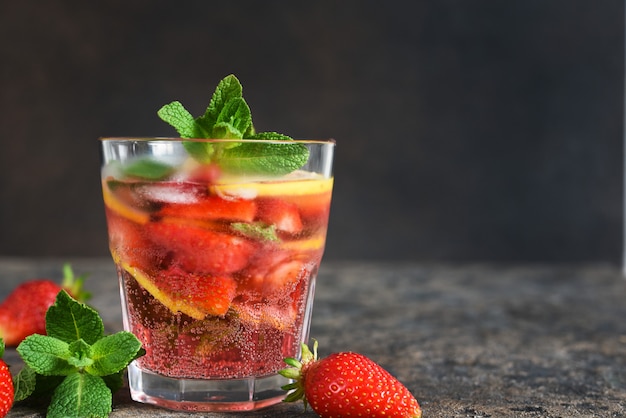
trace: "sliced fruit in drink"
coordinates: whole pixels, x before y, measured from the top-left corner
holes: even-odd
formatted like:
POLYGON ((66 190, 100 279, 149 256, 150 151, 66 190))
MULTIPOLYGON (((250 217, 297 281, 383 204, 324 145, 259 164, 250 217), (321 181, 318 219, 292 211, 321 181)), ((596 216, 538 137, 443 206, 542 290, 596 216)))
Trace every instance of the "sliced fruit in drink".
POLYGON ((173 312, 180 312, 200 321, 209 315, 222 316, 226 314, 235 295, 237 286, 235 280, 228 276, 191 274, 175 268, 163 271, 159 271, 154 274, 149 274, 138 268, 122 263, 123 268, 134 277, 137 282, 156 299, 173 312))
POLYGON ((325 233, 319 233, 305 239, 287 240, 283 242, 282 247, 284 249, 299 252, 317 251, 323 249, 325 242, 325 233))
POLYGON ((258 211, 257 218, 261 221, 267 224, 274 225, 278 231, 286 232, 290 234, 296 234, 302 231, 303 225, 298 208, 294 203, 287 202, 281 199, 273 198, 268 198, 264 199, 259 199, 258 211))
POLYGON ((246 295, 251 298, 268 298, 276 300, 281 297, 288 295, 308 272, 307 266, 303 260, 294 253, 287 251, 277 251, 279 252, 265 253, 261 254, 252 261, 250 267, 241 273, 239 277, 239 288, 238 293, 242 295, 246 295))
POLYGON ((302 196, 302 198, 298 199, 298 203, 302 220, 306 224, 310 226, 321 227, 325 229, 328 221, 331 196, 329 192, 324 194, 320 194, 307 196, 302 196))
POLYGON ((237 183, 215 184, 210 186, 210 191, 220 196, 252 199, 258 196, 265 197, 294 196, 294 197, 324 193, 330 193, 332 189, 333 183, 333 179, 310 178, 305 179, 290 181, 272 181, 248 183, 237 183))
POLYGON ((128 201, 133 199, 133 197, 129 195, 129 188, 116 189, 114 193, 109 186, 116 184, 123 184, 120 182, 110 181, 103 183, 103 197, 106 207, 112 211, 125 218, 140 224, 144 224, 148 222, 150 218, 149 213, 141 210, 134 206, 128 201))
POLYGON ((174 220, 168 221, 164 220, 160 222, 151 222, 145 226, 147 234, 156 246, 156 250, 171 252, 173 256, 172 259, 187 272, 194 272, 216 274, 228 274, 241 270, 248 264, 248 260, 255 250, 255 244, 251 241, 239 236, 214 231, 191 225, 179 223, 174 220))
POLYGON ((254 200, 236 199, 227 200, 216 196, 209 196, 196 203, 188 204, 181 204, 165 205, 156 214, 160 216, 167 216, 184 218, 203 219, 219 219, 231 221, 235 221, 250 222, 254 220, 258 206, 254 200))
POLYGON ((154 265, 159 255, 154 252, 151 244, 145 237, 142 225, 122 216, 117 213, 107 209, 107 221, 108 225, 110 250, 115 260, 122 260, 140 268, 149 268, 154 265))

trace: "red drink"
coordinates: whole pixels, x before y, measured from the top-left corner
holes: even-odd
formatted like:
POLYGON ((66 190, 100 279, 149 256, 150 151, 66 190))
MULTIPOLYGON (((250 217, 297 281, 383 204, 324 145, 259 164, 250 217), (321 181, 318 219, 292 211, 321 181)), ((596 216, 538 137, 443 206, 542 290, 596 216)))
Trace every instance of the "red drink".
POLYGON ((102 183, 111 251, 118 270, 122 300, 124 326, 141 340, 146 353, 129 368, 131 391, 135 399, 177 409, 206 410, 234 410, 253 409, 279 401, 284 394, 272 389, 264 396, 255 388, 247 401, 232 400, 227 388, 214 385, 191 390, 200 381, 242 381, 244 390, 253 381, 268 380, 266 387, 278 385, 277 371, 284 367, 283 358, 299 356, 301 342, 307 341, 316 275, 324 250, 333 181, 332 176, 302 169, 283 176, 240 176, 224 173, 215 164, 205 165, 178 155, 171 169, 154 180, 147 175, 136 175, 129 167, 143 162, 135 156, 123 159, 116 157, 103 167, 102 183), (178 386, 169 394, 162 395, 172 385, 178 386), (216 405, 215 400, 224 397, 224 405, 216 405), (202 402, 214 402, 206 408, 202 402))
POLYGON ((141 367, 171 377, 196 378, 239 378, 272 374, 281 368, 283 357, 296 355, 303 337, 307 302, 313 286, 312 282, 323 252, 331 197, 332 179, 304 178, 242 184, 234 183, 224 184, 188 179, 151 182, 143 180, 105 178, 103 185, 110 239, 110 248, 119 270, 128 307, 126 327, 140 338, 147 352, 138 362, 141 367))

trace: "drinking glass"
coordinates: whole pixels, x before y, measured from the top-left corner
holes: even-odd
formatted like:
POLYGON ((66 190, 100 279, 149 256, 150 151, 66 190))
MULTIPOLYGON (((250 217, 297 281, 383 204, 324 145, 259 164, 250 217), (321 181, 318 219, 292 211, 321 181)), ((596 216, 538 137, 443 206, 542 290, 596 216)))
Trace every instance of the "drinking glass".
POLYGON ((146 353, 128 367, 130 392, 134 400, 177 410, 208 411, 237 411, 258 409, 281 401, 286 393, 280 387, 288 382, 276 372, 284 367, 283 358, 300 356, 301 343, 308 339, 316 277, 324 249, 333 183, 332 167, 335 141, 282 140, 192 140, 176 138, 102 138, 102 185, 111 254, 118 273, 124 326, 141 340, 146 353), (207 155, 219 156, 232 149, 266 150, 269 143, 273 148, 270 154, 281 158, 296 146, 305 151, 305 159, 299 168, 267 173, 261 168, 269 162, 268 155, 252 156, 251 161, 192 158, 194 148, 212 150, 207 155))

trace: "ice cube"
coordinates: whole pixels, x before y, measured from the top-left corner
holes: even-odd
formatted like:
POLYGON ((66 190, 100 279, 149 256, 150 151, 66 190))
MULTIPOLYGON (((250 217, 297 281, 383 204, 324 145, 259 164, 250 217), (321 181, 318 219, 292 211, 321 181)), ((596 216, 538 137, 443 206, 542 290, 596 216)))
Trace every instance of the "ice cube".
POLYGON ((206 192, 206 188, 196 184, 172 182, 161 182, 143 185, 135 189, 136 193, 140 195, 143 199, 159 203, 189 204, 198 202, 206 192))

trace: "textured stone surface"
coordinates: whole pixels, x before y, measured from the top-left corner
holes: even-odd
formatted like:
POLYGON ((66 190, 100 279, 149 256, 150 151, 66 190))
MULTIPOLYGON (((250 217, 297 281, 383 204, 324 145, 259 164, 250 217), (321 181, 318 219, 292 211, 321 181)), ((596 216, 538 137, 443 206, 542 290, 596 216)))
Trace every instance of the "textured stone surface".
MULTIPOLYGON (((476 418, 483 417, 618 417, 626 415, 626 283, 617 269, 603 265, 513 266, 478 264, 453 266, 405 264, 326 263, 320 272, 311 335, 319 340, 321 356, 334 351, 350 350, 362 352, 381 364, 407 385, 421 403, 426 417, 476 418)), ((88 287, 94 292, 93 305, 98 308, 111 332, 121 328, 117 288, 112 263, 106 259, 72 261, 77 273, 92 272, 88 287)), ((58 260, 5 259, 0 259, 0 296, 4 296, 13 285, 29 277, 46 275, 58 278, 62 262, 58 260)), ((113 417, 220 417, 234 414, 190 414, 168 411, 132 402, 126 389, 116 394, 113 417)), ((313 412, 302 413, 302 404, 282 405, 239 416, 254 417, 315 417, 313 412)), ((41 417, 44 410, 31 405, 17 405, 8 417, 41 417)), ((7 350, 7 359, 15 363, 17 358, 13 350, 7 350)))

